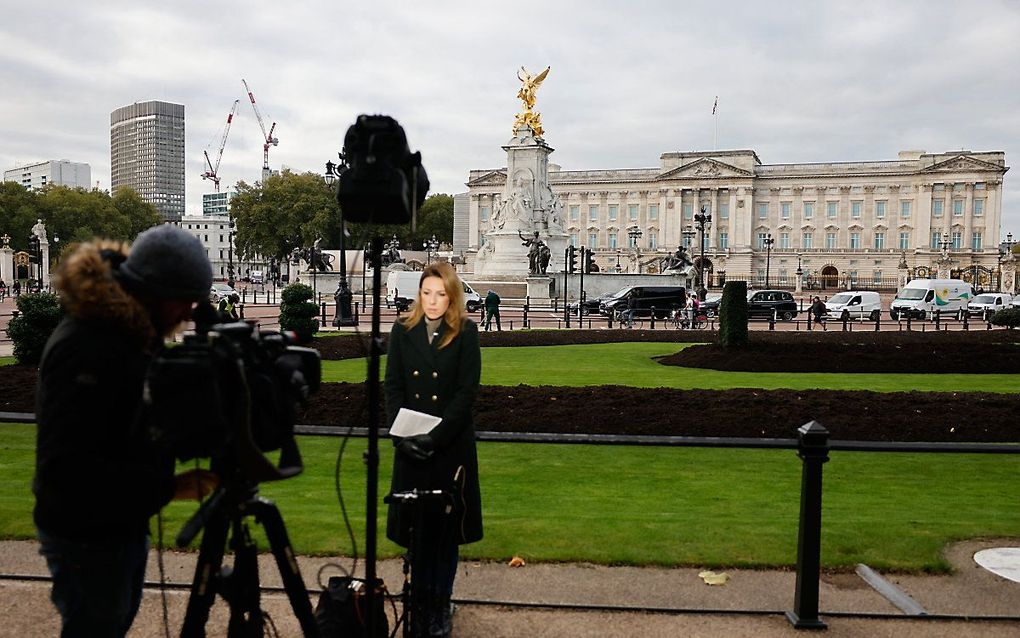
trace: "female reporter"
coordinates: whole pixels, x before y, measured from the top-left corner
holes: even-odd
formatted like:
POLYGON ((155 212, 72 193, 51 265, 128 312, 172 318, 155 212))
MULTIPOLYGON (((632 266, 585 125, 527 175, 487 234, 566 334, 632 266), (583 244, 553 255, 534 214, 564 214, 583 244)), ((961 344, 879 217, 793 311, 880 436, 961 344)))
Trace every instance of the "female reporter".
POLYGON ((415 635, 448 636, 451 630, 450 602, 457 566, 459 545, 478 541, 483 537, 477 457, 471 411, 479 384, 481 365, 477 325, 466 316, 462 284, 453 267, 445 263, 429 265, 421 275, 417 299, 409 314, 395 323, 390 334, 385 379, 386 414, 390 426, 401 407, 437 416, 443 420, 428 433, 394 440, 395 450, 391 493, 440 490, 444 495, 389 504, 387 535, 394 542, 413 549, 412 568, 413 592, 420 592, 414 603, 415 635))

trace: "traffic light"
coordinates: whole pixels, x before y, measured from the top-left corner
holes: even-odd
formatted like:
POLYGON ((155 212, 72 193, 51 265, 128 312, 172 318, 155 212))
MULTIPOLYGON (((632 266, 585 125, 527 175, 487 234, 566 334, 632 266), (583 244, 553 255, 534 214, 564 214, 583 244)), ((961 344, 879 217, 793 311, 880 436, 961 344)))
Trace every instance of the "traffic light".
POLYGON ((38 264, 41 260, 40 240, 36 235, 32 235, 29 240, 29 257, 30 263, 38 264))
POLYGON ((571 245, 567 247, 567 272, 570 274, 577 272, 578 263, 577 259, 577 250, 575 246, 571 245))
POLYGON ((584 249, 584 262, 583 266, 586 273, 598 272, 597 268, 594 264, 593 253, 592 249, 584 249))

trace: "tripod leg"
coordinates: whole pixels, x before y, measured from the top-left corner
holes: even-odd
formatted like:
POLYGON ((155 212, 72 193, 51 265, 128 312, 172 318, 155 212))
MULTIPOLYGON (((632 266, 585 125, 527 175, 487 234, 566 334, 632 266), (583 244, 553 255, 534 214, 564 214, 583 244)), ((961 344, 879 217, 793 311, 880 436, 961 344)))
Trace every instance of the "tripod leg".
POLYGON ((283 584, 295 614, 306 638, 318 636, 318 631, 307 590, 305 586, 281 515, 275 504, 265 499, 259 498, 250 504, 257 521, 263 526, 273 554, 276 560, 283 584))
POLYGON ((225 549, 230 521, 228 517, 217 512, 206 525, 201 546, 190 596, 181 633, 181 638, 205 638, 205 625, 208 619, 210 609, 215 599, 219 574, 225 549))

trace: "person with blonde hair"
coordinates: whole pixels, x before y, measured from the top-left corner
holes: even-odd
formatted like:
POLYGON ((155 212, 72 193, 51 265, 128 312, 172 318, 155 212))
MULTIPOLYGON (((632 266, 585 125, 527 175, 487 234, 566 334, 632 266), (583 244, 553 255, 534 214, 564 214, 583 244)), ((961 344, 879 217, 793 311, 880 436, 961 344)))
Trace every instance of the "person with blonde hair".
POLYGON ((449 636, 452 627, 450 602, 457 566, 459 545, 480 541, 483 534, 475 434, 471 412, 480 381, 481 364, 478 327, 466 316, 463 285, 453 267, 447 263, 436 263, 425 268, 419 282, 418 294, 409 314, 395 323, 390 333, 384 386, 387 421, 391 427, 401 407, 442 418, 429 433, 393 439, 395 449, 391 493, 442 490, 443 499, 420 499, 414 503, 391 502, 388 513, 387 537, 405 547, 412 547, 412 535, 416 545, 412 560, 412 579, 417 582, 413 590, 422 593, 415 602, 413 634, 417 636, 449 636))

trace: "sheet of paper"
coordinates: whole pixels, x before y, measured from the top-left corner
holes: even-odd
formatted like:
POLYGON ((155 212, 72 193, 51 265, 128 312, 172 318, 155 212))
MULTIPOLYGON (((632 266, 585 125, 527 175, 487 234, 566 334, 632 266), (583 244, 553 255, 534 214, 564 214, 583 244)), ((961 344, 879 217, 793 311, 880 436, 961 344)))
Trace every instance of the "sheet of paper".
POLYGON ((428 433, 437 425, 442 421, 441 417, 435 416, 404 408, 401 408, 398 413, 389 432, 390 436, 401 437, 406 437, 415 435, 428 433))

